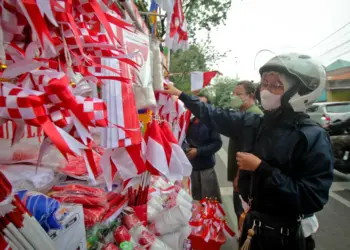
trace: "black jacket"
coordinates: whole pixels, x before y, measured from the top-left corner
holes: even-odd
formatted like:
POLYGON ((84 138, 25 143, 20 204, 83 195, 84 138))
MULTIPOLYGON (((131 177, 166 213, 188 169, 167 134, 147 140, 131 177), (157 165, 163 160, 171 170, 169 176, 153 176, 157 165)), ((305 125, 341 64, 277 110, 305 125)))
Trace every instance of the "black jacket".
POLYGON ((252 153, 261 159, 262 163, 254 173, 246 171, 240 171, 239 189, 242 195, 247 198, 250 192, 250 184, 252 179, 252 194, 253 198, 252 209, 268 214, 286 216, 298 216, 306 214, 311 214, 321 210, 328 200, 329 192, 333 179, 333 158, 329 138, 323 129, 307 119, 299 119, 305 115, 293 112, 279 117, 278 122, 271 123, 268 115, 262 116, 249 113, 236 112, 225 109, 216 109, 199 101, 196 97, 191 97, 183 93, 180 98, 189 110, 204 123, 212 127, 222 134, 229 137, 238 137, 242 151, 252 153))
POLYGON ((189 147, 197 149, 197 155, 191 162, 193 170, 203 170, 211 168, 215 166, 215 153, 220 149, 222 145, 222 141, 219 133, 201 122, 194 119, 192 119, 187 132, 186 139, 187 145, 185 149, 189 147))

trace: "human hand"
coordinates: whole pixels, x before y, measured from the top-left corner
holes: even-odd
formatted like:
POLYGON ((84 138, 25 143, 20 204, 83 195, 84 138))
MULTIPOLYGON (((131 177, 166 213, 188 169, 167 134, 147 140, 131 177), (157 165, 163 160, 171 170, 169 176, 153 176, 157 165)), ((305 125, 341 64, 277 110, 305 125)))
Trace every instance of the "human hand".
POLYGON ((187 152, 186 151, 186 155, 190 161, 191 160, 194 159, 197 155, 197 149, 195 148, 189 148, 187 152))
POLYGON ((254 155, 250 153, 238 152, 236 156, 237 163, 239 167, 239 169, 249 171, 254 171, 258 168, 262 161, 257 157, 254 155))
POLYGON ((161 92, 169 95, 180 96, 181 94, 183 92, 178 89, 172 84, 167 84, 164 86, 164 90, 161 92))

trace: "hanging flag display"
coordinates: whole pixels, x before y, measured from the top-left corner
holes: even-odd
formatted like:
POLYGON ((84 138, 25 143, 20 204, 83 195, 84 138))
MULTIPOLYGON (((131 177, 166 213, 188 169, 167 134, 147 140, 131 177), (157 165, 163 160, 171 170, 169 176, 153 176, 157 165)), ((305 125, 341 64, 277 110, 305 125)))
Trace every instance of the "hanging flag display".
MULTIPOLYGON (((0 6, 0 240, 1 249, 51 250, 56 249, 160 249, 164 250, 181 249, 196 225, 190 223, 193 202, 190 193, 191 164, 182 147, 191 115, 180 99, 161 93, 167 80, 171 50, 186 49, 188 45, 187 25, 182 8, 182 0, 152 0, 149 12, 138 12, 143 3, 130 0, 120 1, 98 0, 2 0, 0 6), (157 37, 157 16, 164 16, 159 7, 167 12, 167 33, 165 43, 157 37), (105 235, 111 236, 106 243, 105 235)), ((197 228, 199 237, 215 239, 217 232, 225 232, 225 222, 212 226, 197 228)), ((206 86, 210 72, 202 72, 202 79, 198 75, 195 80, 206 86)), ((199 218, 192 223, 211 223, 217 220, 207 217, 203 220, 199 218)))

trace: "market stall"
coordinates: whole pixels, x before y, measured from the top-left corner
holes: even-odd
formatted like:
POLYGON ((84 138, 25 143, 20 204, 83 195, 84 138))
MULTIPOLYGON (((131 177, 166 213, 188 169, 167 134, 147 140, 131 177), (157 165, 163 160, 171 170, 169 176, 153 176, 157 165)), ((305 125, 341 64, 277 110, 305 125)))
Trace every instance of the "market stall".
MULTIPOLYGON (((161 93, 164 84, 170 84, 164 75, 164 55, 161 51, 161 42, 147 27, 132 1, 88 0, 50 0, 44 1, 4 0, 0 6, 0 182, 0 249, 63 249, 203 249, 207 246, 218 247, 224 243, 226 238, 235 236, 224 221, 225 213, 220 205, 214 200, 192 201, 189 178, 192 168, 181 146, 185 137, 190 115, 180 100, 161 93)), ((168 32, 165 46, 172 49, 186 48, 187 36, 180 0, 176 0, 172 6, 164 8, 168 16, 168 32)))

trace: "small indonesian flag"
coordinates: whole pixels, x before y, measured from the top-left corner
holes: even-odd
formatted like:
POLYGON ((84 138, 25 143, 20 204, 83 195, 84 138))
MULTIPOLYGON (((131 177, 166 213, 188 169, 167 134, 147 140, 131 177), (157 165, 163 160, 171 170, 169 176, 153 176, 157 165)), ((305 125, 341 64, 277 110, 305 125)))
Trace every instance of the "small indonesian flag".
POLYGON ((194 91, 199 90, 205 87, 210 84, 211 80, 219 73, 218 71, 214 71, 204 72, 194 71, 196 72, 191 72, 191 91, 194 91))

